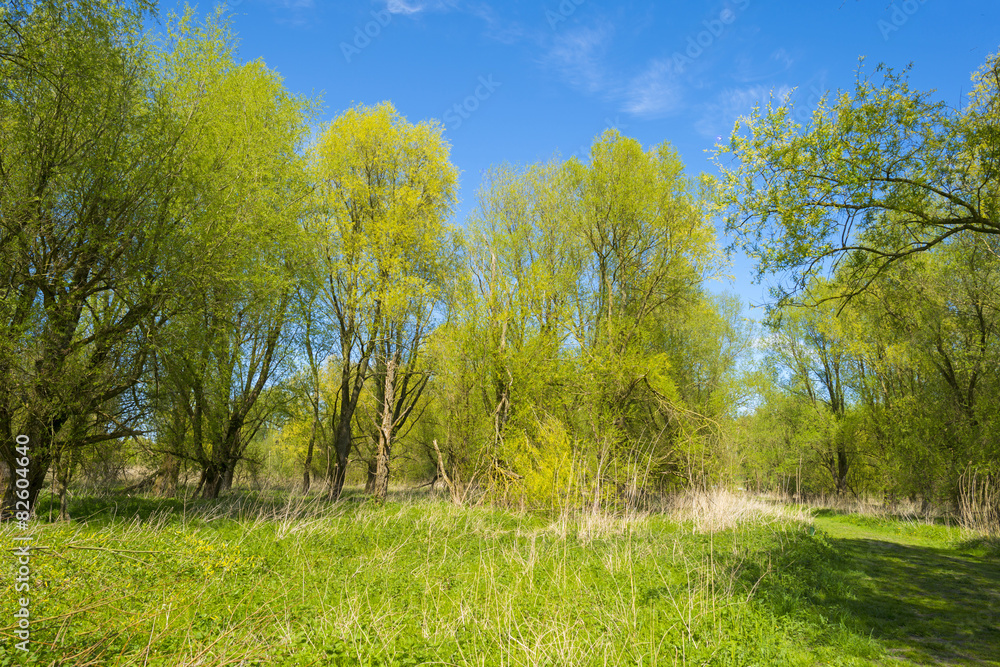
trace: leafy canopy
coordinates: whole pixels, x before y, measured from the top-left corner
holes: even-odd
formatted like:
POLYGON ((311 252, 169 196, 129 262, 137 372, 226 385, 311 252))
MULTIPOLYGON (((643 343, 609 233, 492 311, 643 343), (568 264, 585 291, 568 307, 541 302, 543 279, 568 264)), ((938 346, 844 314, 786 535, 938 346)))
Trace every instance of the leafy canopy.
POLYGON ((719 148, 715 158, 721 170, 720 206, 736 245, 758 262, 758 280, 768 274, 788 274, 791 282, 775 289, 777 298, 806 294, 810 279, 827 268, 837 271, 847 297, 866 290, 886 267, 912 254, 929 250, 958 233, 1000 234, 1000 102, 997 97, 1000 78, 1000 54, 994 54, 974 76, 969 102, 963 110, 932 100, 930 93, 911 89, 905 76, 880 65, 881 83, 859 74, 854 91, 822 100, 806 128, 795 122, 791 101, 754 110, 749 118, 738 121, 728 145, 719 148))

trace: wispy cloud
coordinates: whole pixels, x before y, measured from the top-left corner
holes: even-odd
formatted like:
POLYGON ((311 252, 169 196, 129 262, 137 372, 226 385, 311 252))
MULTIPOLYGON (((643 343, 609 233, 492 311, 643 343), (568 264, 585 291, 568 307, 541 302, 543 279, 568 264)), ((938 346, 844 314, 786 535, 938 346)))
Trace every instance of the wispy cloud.
POLYGON ((386 8, 390 13, 395 14, 411 15, 419 13, 429 8, 435 8, 431 5, 443 4, 418 0, 388 0, 386 4, 386 8))
POLYGON ((485 35, 490 38, 505 44, 513 44, 524 38, 527 33, 523 26, 519 22, 501 18, 489 4, 484 2, 469 5, 466 9, 469 13, 483 21, 487 27, 485 35))
POLYGON ((611 24, 601 24, 593 27, 582 27, 562 32, 553 39, 549 48, 542 58, 542 63, 555 70, 570 84, 591 93, 602 91, 606 86, 606 78, 604 63, 604 57, 613 32, 611 24))
POLYGON ((277 14, 276 21, 280 24, 285 24, 298 27, 310 23, 310 17, 315 7, 315 0, 267 0, 267 4, 271 6, 273 12, 277 14))
POLYGON ((385 0, 385 10, 391 14, 414 17, 427 13, 461 12, 482 20, 486 25, 485 35, 490 38, 508 44, 514 43, 524 36, 524 29, 515 22, 504 20, 499 17, 496 12, 488 3, 463 0, 385 0))
POLYGON ((659 59, 651 62, 644 71, 631 79, 622 94, 624 98, 623 110, 635 115, 648 117, 662 115, 673 111, 679 106, 682 96, 678 73, 672 61, 659 59))
POLYGON ((752 57, 747 53, 743 53, 735 57, 729 76, 739 84, 751 84, 772 79, 791 69, 795 63, 794 57, 783 48, 779 48, 771 53, 769 57, 765 59, 752 57))
POLYGON ((695 128, 701 135, 718 139, 729 135, 738 118, 748 116, 755 106, 765 106, 770 100, 781 101, 786 100, 792 93, 792 87, 784 85, 776 88, 770 88, 763 86, 755 86, 726 90, 719 94, 715 101, 702 106, 699 120, 695 124, 695 128))
POLYGON ((783 48, 779 48, 771 54, 770 59, 779 63, 786 69, 790 68, 794 63, 794 58, 783 48))

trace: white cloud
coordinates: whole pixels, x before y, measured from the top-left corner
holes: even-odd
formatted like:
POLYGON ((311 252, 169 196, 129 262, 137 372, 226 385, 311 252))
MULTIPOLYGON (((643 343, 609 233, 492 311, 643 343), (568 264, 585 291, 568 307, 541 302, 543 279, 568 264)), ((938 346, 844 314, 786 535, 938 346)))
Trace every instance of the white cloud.
POLYGON ((298 11, 310 9, 314 8, 314 0, 269 0, 270 4, 277 9, 289 11, 298 11))
POLYGON ((783 48, 779 48, 771 54, 771 59, 780 63, 786 69, 790 68, 794 64, 794 60, 790 54, 783 48))
POLYGON ((682 95, 678 75, 671 60, 653 60, 643 72, 631 79, 622 94, 624 98, 624 111, 638 116, 656 116, 668 113, 678 108, 682 95))
POLYGON ((613 31, 608 23, 594 27, 586 27, 567 30, 557 35, 542 60, 544 64, 556 70, 572 85, 592 93, 602 90, 607 85, 603 62, 604 55, 613 31))
POLYGON ((411 15, 421 12, 427 8, 427 3, 423 2, 408 2, 405 0, 388 0, 386 8, 391 14, 398 14, 411 15))
POLYGON ((767 59, 752 58, 749 54, 745 53, 736 56, 732 69, 729 75, 733 80, 740 84, 752 84, 773 79, 790 70, 795 63, 794 59, 785 48, 779 48, 771 53, 767 59))
POLYGON ((489 38, 505 44, 514 44, 525 37, 526 31, 518 22, 501 19, 490 5, 484 2, 478 4, 470 3, 466 9, 468 13, 482 20, 486 25, 485 35, 489 38))
POLYGON ((408 16, 430 11, 435 12, 457 10, 464 9, 460 6, 460 0, 386 0, 386 10, 393 14, 399 14, 408 16))
POLYGON ((427 12, 448 12, 455 11, 465 13, 482 20, 486 25, 485 35, 490 38, 506 44, 511 44, 520 40, 524 35, 524 29, 515 22, 506 21, 499 18, 493 8, 487 2, 476 2, 464 0, 385 0, 385 8, 390 14, 414 17, 427 12))

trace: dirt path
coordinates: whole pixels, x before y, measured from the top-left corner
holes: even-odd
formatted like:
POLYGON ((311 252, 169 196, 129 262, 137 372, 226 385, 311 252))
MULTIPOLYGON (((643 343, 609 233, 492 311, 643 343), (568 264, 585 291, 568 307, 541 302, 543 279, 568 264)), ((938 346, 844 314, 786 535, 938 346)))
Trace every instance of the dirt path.
POLYGON ((961 554, 951 549, 914 545, 885 532, 845 524, 831 518, 816 518, 816 527, 828 534, 830 545, 845 557, 845 565, 852 573, 855 585, 832 603, 845 608, 877 638, 883 641, 903 664, 928 665, 981 665, 1000 666, 1000 564, 961 554))

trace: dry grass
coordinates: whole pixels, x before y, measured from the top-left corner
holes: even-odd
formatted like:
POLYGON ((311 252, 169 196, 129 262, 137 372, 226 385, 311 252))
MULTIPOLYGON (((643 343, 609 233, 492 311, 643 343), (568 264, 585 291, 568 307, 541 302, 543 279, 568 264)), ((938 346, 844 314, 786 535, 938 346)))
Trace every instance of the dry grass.
POLYGON ((1000 476, 996 472, 970 469, 964 472, 960 479, 959 508, 960 523, 966 529, 994 536, 1000 536, 1000 476))
POLYGON ((674 520, 692 522, 695 531, 703 533, 714 533, 747 523, 762 524, 792 521, 807 522, 811 521, 810 513, 803 509, 796 509, 788 505, 758 496, 752 496, 723 489, 689 490, 672 496, 668 502, 667 512, 674 520))

